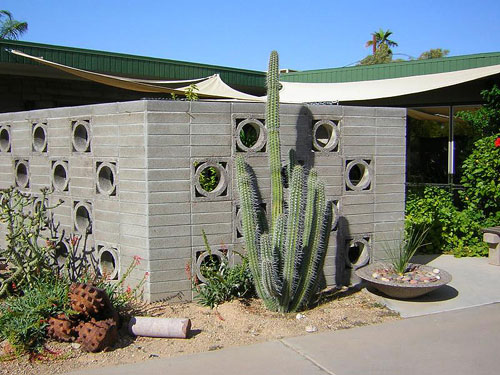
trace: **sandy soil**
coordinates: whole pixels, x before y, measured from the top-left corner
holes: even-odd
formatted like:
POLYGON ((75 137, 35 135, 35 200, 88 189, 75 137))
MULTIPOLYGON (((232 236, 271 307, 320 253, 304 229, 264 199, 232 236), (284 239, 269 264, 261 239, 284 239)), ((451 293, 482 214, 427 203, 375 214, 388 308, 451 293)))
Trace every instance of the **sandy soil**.
POLYGON ((112 351, 101 353, 82 353, 74 344, 50 342, 46 347, 58 353, 47 360, 32 360, 27 356, 14 360, 0 362, 0 374, 58 374, 80 369, 117 365, 180 355, 221 349, 233 346, 246 345, 293 336, 312 334, 306 332, 306 327, 313 326, 320 332, 350 328, 358 326, 380 323, 385 321, 399 319, 399 316, 380 305, 365 291, 354 293, 342 291, 312 309, 302 313, 305 316, 298 320, 296 314, 280 314, 267 311, 259 300, 237 300, 224 304, 213 310, 193 303, 175 304, 159 303, 139 306, 138 309, 144 316, 190 318, 192 322, 192 330, 189 339, 168 339, 137 337, 131 337, 126 333, 125 326, 121 331, 120 340, 112 351))

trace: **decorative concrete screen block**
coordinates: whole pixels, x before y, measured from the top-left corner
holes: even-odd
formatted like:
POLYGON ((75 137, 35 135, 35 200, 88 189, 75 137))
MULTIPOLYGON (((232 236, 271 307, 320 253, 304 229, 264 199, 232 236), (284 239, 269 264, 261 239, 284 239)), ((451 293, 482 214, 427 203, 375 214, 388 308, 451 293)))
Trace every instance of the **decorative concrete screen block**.
POLYGON ((90 152, 91 149, 90 144, 91 146, 90 120, 78 120, 71 122, 72 126, 72 134, 71 139, 73 152, 78 152, 82 153, 86 152, 90 152))
POLYGON ((345 176, 346 190, 351 191, 366 191, 371 189, 373 170, 371 164, 371 160, 358 158, 354 160, 347 160, 346 163, 345 176))
POLYGON ((46 122, 34 122, 32 129, 32 148, 34 152, 38 152, 40 153, 47 152, 48 137, 47 134, 47 126, 46 122))
POLYGON ((92 212, 92 203, 83 201, 73 201, 73 218, 74 228, 78 233, 83 234, 91 234, 92 232, 93 217, 92 212))
POLYGON ((203 273, 203 267, 217 266, 221 264, 224 258, 227 262, 231 262, 232 254, 226 249, 222 248, 220 249, 212 249, 210 253, 206 250, 200 250, 195 252, 195 261, 193 265, 196 276, 200 282, 205 283, 208 281, 203 273))
POLYGON ((314 151, 325 152, 339 151, 339 147, 340 133, 339 126, 340 120, 319 120, 314 123, 313 130, 313 145, 314 151))
POLYGON ((5 153, 6 153, 10 152, 11 148, 11 139, 10 126, 8 125, 0 125, 0 152, 5 153))
POLYGON ((96 182, 96 189, 98 194, 109 196, 115 196, 117 188, 117 169, 116 162, 102 162, 98 161, 96 164, 96 173, 97 177, 96 182))
POLYGON ((57 243, 55 247, 55 259, 59 267, 63 267, 66 263, 69 255, 69 251, 70 247, 68 239, 63 239, 63 240, 57 243))
POLYGON ((14 161, 15 177, 16 186, 21 189, 25 189, 29 188, 30 177, 29 170, 29 161, 27 160, 19 159, 14 161))
MULTIPOLYGON (((55 187, 49 203, 64 202, 53 211, 66 236, 57 255, 62 265, 69 250, 69 235, 87 235, 85 254, 95 260, 103 274, 119 277, 132 262, 139 262, 126 283, 133 286, 149 272, 143 295, 150 300, 188 300, 192 299, 191 282, 184 271, 188 264, 195 276, 206 257, 201 231, 205 230, 211 249, 227 254, 233 262, 232 251, 244 252, 238 210, 238 196, 234 179, 234 157, 243 153, 259 185, 260 212, 266 214, 271 193, 267 152, 267 133, 264 122, 265 103, 202 101, 194 102, 145 100, 140 101, 0 114, 0 189, 14 184, 23 190, 36 195, 42 187, 55 187)), ((324 270, 324 281, 333 286, 338 280, 355 281, 345 276, 361 263, 384 258, 384 241, 393 238, 403 227, 404 218, 405 144, 405 109, 346 107, 335 105, 304 105, 282 104, 280 108, 282 159, 287 161, 289 149, 296 149, 298 161, 307 169, 315 165, 320 179, 325 182, 327 198, 334 201, 338 219, 333 223, 324 270)))
POLYGON ((214 200, 229 199, 230 175, 230 160, 226 159, 199 159, 194 161, 192 165, 193 181, 193 187, 192 192, 194 200, 214 200))
POLYGON ((118 248, 103 244, 97 244, 98 256, 98 264, 99 270, 101 275, 105 276, 108 280, 116 280, 119 278, 120 262, 120 258, 118 248))
POLYGON ((243 119, 238 117, 234 119, 236 127, 235 135, 236 145, 236 150, 239 152, 264 152, 266 148, 267 138, 267 130, 265 127, 265 123, 264 119, 257 119, 252 117, 243 119))
POLYGON ((52 187, 53 187, 55 191, 62 192, 69 190, 69 169, 67 161, 59 160, 61 161, 52 161, 51 176, 52 187))

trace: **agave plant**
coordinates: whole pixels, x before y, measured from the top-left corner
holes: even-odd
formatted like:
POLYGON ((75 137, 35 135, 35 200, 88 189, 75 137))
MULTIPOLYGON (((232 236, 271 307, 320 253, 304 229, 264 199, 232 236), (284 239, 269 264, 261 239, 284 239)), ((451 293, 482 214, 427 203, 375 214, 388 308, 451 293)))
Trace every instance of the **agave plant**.
POLYGON ((390 261, 393 271, 402 276, 408 269, 408 265, 412 257, 414 256, 418 249, 426 245, 424 242, 429 228, 427 227, 414 227, 409 228, 406 233, 403 233, 402 238, 394 241, 385 243, 385 252, 390 261))

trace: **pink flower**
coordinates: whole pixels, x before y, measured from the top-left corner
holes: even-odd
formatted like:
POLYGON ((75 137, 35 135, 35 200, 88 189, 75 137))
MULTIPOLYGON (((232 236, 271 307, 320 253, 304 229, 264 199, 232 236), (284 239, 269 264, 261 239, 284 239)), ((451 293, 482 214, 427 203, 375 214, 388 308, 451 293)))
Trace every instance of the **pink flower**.
POLYGON ((79 239, 78 236, 73 236, 70 240, 70 242, 73 247, 77 245, 79 239))
POLYGON ((500 147, 500 137, 495 140, 494 144, 496 148, 500 147))
POLYGON ((132 290, 130 286, 128 286, 126 290, 126 293, 130 295, 132 292, 132 290))
POLYGON ((150 274, 149 272, 145 272, 145 278, 148 278, 150 274))
POLYGON ((142 259, 140 256, 135 255, 133 258, 135 263, 135 265, 139 265, 142 259))

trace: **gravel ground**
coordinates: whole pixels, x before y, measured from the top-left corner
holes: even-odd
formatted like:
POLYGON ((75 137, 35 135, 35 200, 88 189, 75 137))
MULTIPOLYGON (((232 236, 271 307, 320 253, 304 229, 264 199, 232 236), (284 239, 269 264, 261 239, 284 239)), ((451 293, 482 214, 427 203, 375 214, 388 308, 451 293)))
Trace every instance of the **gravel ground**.
POLYGON ((267 311, 258 299, 237 300, 224 304, 213 310, 193 303, 175 304, 157 303, 138 306, 138 315, 162 317, 191 318, 192 323, 191 336, 187 339, 164 339, 158 338, 130 337, 122 327, 119 341, 112 351, 100 353, 84 353, 77 349, 75 344, 49 342, 46 347, 57 353, 44 360, 30 358, 26 356, 13 360, 0 362, 0 374, 35 374, 39 375, 63 373, 78 369, 91 368, 131 363, 159 358, 221 349, 233 346, 246 345, 288 337, 309 334, 308 331, 323 332, 379 323, 400 317, 379 304, 365 291, 353 293, 346 291, 342 291, 327 299, 315 308, 302 313, 303 317, 296 314, 280 314, 267 311))

